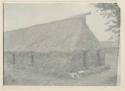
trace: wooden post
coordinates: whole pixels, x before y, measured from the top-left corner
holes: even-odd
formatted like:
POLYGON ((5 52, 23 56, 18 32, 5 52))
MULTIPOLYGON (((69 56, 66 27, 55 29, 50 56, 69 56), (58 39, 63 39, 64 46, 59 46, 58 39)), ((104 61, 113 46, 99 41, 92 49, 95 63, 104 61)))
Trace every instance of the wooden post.
POLYGON ((15 64, 15 53, 13 53, 13 64, 15 64))
POLYGON ((97 64, 100 65, 101 65, 100 62, 101 61, 100 56, 100 49, 96 51, 97 53, 97 64))
POLYGON ((100 64, 103 65, 105 64, 105 56, 106 58, 105 51, 103 49, 101 52, 101 60, 100 64))
POLYGON ((31 65, 34 66, 34 57, 32 53, 31 58, 31 65))
POLYGON ((97 51, 97 59, 98 65, 104 65, 105 63, 105 54, 104 50, 100 49, 98 50, 97 51))
POLYGON ((83 64, 86 69, 88 68, 87 63, 87 55, 88 51, 87 50, 83 50, 84 52, 83 53, 84 59, 83 60, 83 64))

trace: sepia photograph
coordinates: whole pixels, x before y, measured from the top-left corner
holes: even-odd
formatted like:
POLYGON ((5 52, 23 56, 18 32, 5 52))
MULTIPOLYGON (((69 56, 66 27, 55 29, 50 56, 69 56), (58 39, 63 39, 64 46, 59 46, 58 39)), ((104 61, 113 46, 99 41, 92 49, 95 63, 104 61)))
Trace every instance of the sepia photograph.
POLYGON ((76 2, 72 3, 72 2, 59 3, 53 2, 55 3, 4 3, 3 6, 4 23, 3 40, 4 53, 3 68, 3 85, 11 86, 15 85, 38 86, 118 86, 120 83, 120 72, 117 71, 120 66, 120 41, 121 11, 119 6, 117 2, 111 3, 82 3, 76 2))

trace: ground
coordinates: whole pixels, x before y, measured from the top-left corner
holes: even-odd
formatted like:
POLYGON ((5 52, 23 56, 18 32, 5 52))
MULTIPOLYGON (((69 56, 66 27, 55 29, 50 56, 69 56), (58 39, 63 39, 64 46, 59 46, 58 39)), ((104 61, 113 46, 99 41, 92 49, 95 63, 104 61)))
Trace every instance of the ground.
POLYGON ((60 77, 56 74, 51 75, 47 74, 45 74, 36 70, 34 71, 35 70, 30 71, 22 68, 23 69, 15 69, 15 67, 13 65, 9 64, 4 64, 4 84, 7 85, 55 85, 64 86, 68 86, 72 85, 71 86, 75 85, 80 86, 114 86, 118 84, 117 74, 118 60, 118 52, 117 52, 113 50, 109 50, 111 51, 106 51, 106 64, 110 66, 110 69, 105 70, 101 72, 96 73, 89 75, 83 76, 82 78, 76 79, 69 78, 65 77, 60 77))

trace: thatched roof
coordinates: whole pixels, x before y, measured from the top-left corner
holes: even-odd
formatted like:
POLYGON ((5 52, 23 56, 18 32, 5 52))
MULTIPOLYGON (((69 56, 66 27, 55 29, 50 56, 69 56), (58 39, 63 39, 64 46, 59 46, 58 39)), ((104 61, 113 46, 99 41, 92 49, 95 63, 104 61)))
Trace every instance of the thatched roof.
POLYGON ((5 32, 4 37, 4 45, 5 51, 33 51, 38 52, 53 51, 57 50, 60 51, 72 51, 78 49, 80 49, 85 48, 83 49, 99 48, 100 46, 100 45, 98 41, 94 35, 90 30, 87 25, 86 22, 85 17, 86 19, 85 15, 79 15, 74 17, 73 17, 62 20, 52 22, 44 24, 40 24, 25 28, 14 31, 5 32))

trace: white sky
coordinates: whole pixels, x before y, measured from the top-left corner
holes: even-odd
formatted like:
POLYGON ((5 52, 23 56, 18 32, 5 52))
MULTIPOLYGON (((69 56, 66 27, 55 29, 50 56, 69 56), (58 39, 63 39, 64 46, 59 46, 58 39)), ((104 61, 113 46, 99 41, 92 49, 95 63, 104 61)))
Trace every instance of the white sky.
POLYGON ((103 31, 108 27, 104 25, 104 23, 106 20, 96 12, 94 6, 93 8, 90 4, 76 3, 45 3, 43 4, 5 4, 4 13, 4 29, 5 31, 9 31, 17 29, 26 27, 37 24, 40 24, 52 21, 59 20, 72 16, 74 16, 78 14, 82 14, 87 12, 90 11, 93 13, 87 17, 87 23, 91 30, 101 42, 102 41, 109 39, 109 38, 111 35, 111 33, 105 32, 103 31))

